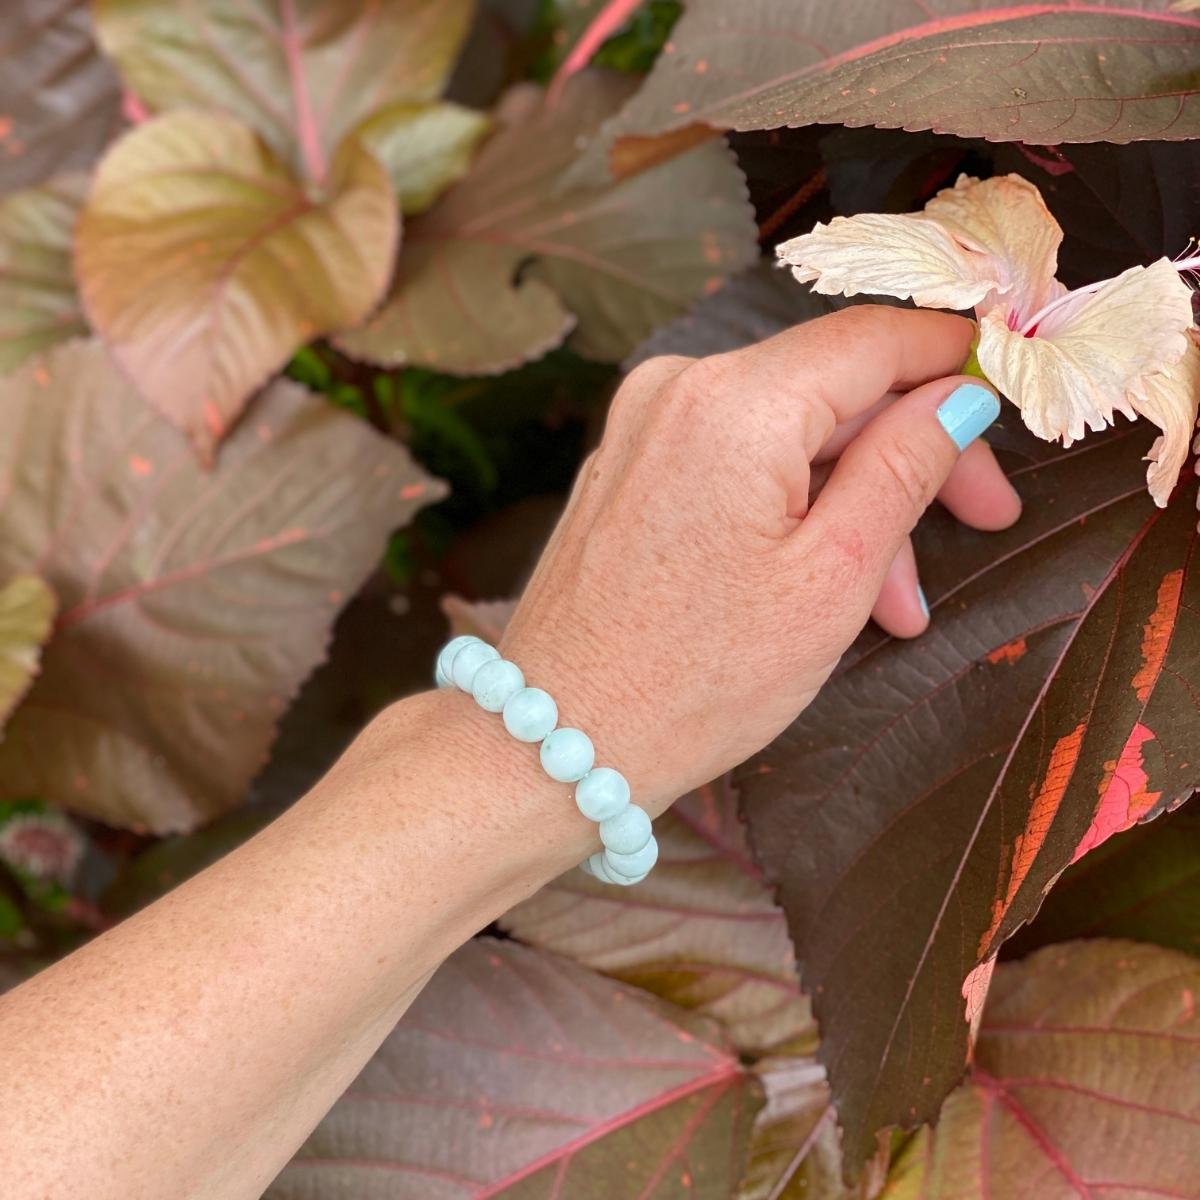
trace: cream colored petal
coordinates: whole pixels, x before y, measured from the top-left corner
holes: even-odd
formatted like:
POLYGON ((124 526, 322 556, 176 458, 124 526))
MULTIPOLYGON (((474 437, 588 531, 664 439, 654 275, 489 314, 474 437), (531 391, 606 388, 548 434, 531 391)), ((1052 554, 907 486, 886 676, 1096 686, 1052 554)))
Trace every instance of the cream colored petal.
POLYGON ((981 315, 1002 300, 1016 314, 1018 325, 1061 293, 1062 289, 1055 279, 1058 249, 1063 239, 1062 229, 1047 208, 1038 189, 1022 177, 1012 174, 981 181, 962 174, 953 188, 943 189, 926 206, 925 215, 943 226, 964 245, 987 255, 1003 267, 1004 283, 994 296, 988 297, 980 304, 981 315))
POLYGON ((1187 351, 1180 360, 1163 371, 1144 380, 1133 402, 1134 408, 1163 431, 1146 456, 1151 464, 1147 473, 1147 483, 1151 496, 1160 507, 1164 507, 1176 483, 1180 470, 1187 459, 1200 401, 1200 346, 1193 335, 1187 351))
POLYGON ((912 300, 920 306, 963 309, 975 307, 981 316, 1003 302, 1023 320, 1062 292, 1054 277, 1062 232, 1034 186, 1015 174, 982 181, 965 175, 930 201, 923 213, 904 215, 869 214, 839 217, 777 247, 777 254, 799 281, 813 283, 815 291, 825 294, 882 294, 912 300))
POLYGON ((797 281, 813 284, 813 290, 822 294, 852 296, 865 293, 913 300, 918 306, 968 310, 1005 284, 1005 269, 990 256, 967 248, 942 226, 920 214, 907 215, 863 214, 850 217, 838 217, 776 247, 780 261, 790 266, 797 281))
POLYGON ((993 309, 982 319, 977 358, 987 377, 1019 407, 1027 427, 1046 440, 1062 439, 1065 445, 1111 422, 1116 410, 1132 417, 1136 410, 1134 392, 1145 378, 1156 374, 1181 358, 1190 343, 1186 332, 1191 324, 1191 294, 1172 264, 1164 258, 1148 267, 1132 267, 1092 293, 1075 297, 1040 322, 1033 337, 1008 328, 1004 308, 993 309))

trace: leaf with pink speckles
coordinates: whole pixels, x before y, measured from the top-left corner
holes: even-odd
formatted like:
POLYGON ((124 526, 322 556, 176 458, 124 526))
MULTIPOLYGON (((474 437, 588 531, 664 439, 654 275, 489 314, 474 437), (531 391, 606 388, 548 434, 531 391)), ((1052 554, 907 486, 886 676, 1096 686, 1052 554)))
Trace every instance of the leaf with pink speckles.
POLYGON ((751 1121, 761 1101, 754 1082, 717 1025, 552 955, 508 942, 481 940, 467 944, 443 965, 375 1056, 266 1193, 267 1200, 571 1200, 728 1200, 740 1179, 751 1121))
POLYGON ((1171 9, 1171 0, 1105 0, 1037 5, 997 4, 990 0, 892 0, 888 3, 797 3, 793 0, 748 0, 735 6, 724 0, 691 0, 646 83, 616 121, 616 133, 636 138, 695 128, 755 130, 823 123, 919 130, 1034 144, 1188 138, 1200 135, 1199 18, 1171 9))
POLYGON ((142 401, 98 342, 66 343, 0 383, 0 578, 35 570, 54 589, 60 612, 37 680, 9 722, 0 751, 0 795, 39 795, 51 804, 114 824, 162 832, 185 830, 238 803, 269 751, 277 718, 323 654, 333 618, 380 558, 387 533, 445 491, 416 467, 405 450, 296 385, 278 381, 256 399, 210 473, 200 469, 181 434, 142 401))

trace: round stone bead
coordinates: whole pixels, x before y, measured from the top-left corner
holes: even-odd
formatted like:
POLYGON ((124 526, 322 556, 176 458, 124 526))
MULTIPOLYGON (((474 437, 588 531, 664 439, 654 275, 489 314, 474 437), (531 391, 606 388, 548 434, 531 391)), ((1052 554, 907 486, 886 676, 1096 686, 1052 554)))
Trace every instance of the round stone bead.
POLYGON ((478 669, 472 683, 471 692, 477 703, 488 712, 500 713, 509 699, 525 686, 523 672, 513 663, 503 659, 496 659, 485 663, 478 669))
POLYGON ((439 687, 446 687, 453 686, 453 682, 450 672, 453 660, 459 651, 467 645, 481 640, 471 635, 460 635, 450 640, 438 654, 435 670, 435 679, 439 687))
POLYGON ((513 694, 503 706, 503 720, 506 728, 513 737, 525 742, 540 742, 553 730, 557 722, 558 713, 555 701, 544 691, 537 688, 525 687, 513 694))
POLYGON ((500 654, 495 648, 481 641, 477 640, 460 649, 454 656, 449 672, 450 677, 458 688, 467 692, 471 691, 475 674, 484 663, 498 659, 500 654))
POLYGON ((607 848, 604 853, 604 864, 610 872, 630 878, 634 877, 643 878, 654 866, 658 857, 658 844, 653 835, 641 849, 631 853, 620 853, 607 848))
POLYGON ((606 865, 603 854, 598 852, 592 855, 585 864, 585 869, 596 878, 603 882, 620 886, 628 886, 641 880, 623 876, 616 872, 606 865))
POLYGON ((600 823, 600 836, 605 848, 622 854, 629 854, 641 850, 652 838, 652 828, 650 819, 644 810, 638 806, 630 804, 615 816, 600 823))
POLYGON ((569 727, 555 729, 546 736, 540 748, 540 758, 543 768, 550 777, 560 782, 574 782, 582 779, 592 768, 595 756, 593 744, 588 736, 580 730, 569 727))
POLYGON ((608 767, 596 767, 585 775, 576 788, 575 799, 581 813, 591 821, 602 822, 618 815, 630 802, 630 785, 620 772, 608 767))

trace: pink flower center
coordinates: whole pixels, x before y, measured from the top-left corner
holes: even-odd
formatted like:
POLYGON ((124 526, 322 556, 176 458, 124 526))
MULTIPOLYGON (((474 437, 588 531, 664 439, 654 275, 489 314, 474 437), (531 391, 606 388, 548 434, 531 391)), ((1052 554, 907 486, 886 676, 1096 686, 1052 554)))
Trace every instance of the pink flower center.
MULTIPOLYGON (((1066 293, 1042 307, 1019 326, 1019 330, 1025 338, 1036 336, 1038 328, 1051 314, 1057 314, 1083 297, 1095 293, 1112 280, 1105 279, 1084 285, 1066 293)), ((1200 271, 1200 253, 1174 260, 1174 267, 1183 275, 1200 271)), ((1010 329, 1017 329, 1020 318, 1015 314, 1010 314, 1008 324, 1010 329)))

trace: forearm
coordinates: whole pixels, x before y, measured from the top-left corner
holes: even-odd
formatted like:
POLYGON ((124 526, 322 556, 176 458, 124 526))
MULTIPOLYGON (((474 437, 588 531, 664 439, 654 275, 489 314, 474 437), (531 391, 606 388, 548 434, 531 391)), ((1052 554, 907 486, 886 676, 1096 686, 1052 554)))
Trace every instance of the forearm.
POLYGON ((168 896, 0 1001, 0 1110, 6 1113, 0 1172, 12 1200, 74 1196, 84 1178, 94 1200, 175 1197, 256 1198, 378 1046, 436 966, 473 933, 592 849, 595 829, 578 815, 565 787, 541 776, 535 757, 459 693, 430 693, 399 704, 375 721, 314 790, 256 838, 168 896))

